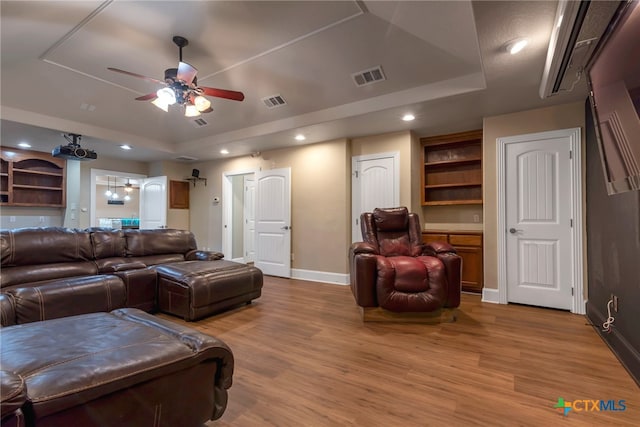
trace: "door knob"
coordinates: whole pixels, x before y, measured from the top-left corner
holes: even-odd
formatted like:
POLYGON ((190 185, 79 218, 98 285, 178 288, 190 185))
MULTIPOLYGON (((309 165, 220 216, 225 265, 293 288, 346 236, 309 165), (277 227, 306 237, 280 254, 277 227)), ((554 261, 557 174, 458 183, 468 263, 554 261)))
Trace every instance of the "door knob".
POLYGON ((285 230, 289 230, 292 228, 289 226, 284 226, 282 227, 281 228, 281 229, 285 230))
POLYGON ((524 230, 514 228, 510 228, 509 231, 512 234, 516 234, 517 232, 521 232, 524 230))

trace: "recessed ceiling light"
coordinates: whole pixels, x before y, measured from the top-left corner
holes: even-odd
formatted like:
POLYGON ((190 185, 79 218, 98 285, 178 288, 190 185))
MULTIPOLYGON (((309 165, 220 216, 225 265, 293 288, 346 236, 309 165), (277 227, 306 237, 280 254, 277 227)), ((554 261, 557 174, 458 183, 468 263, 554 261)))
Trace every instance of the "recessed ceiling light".
POLYGON ((304 141, 306 138, 303 134, 299 134, 295 136, 295 140, 300 141, 304 141))
POLYGON ((32 146, 28 143, 24 142, 20 142, 18 145, 19 147, 26 148, 31 148, 32 146))
POLYGON ((413 114, 407 113, 409 114, 405 114, 402 118, 403 121, 412 121, 416 118, 415 117, 413 114))
POLYGON ((226 149, 222 149, 221 148, 220 153, 224 155, 229 154, 229 151, 226 149))
POLYGON ((127 144, 122 144, 124 145, 120 145, 121 149, 126 150, 131 150, 132 148, 131 146, 127 144))
POLYGON ((519 38, 521 39, 516 39, 512 41, 507 44, 506 48, 509 53, 513 55, 518 53, 523 50, 526 45, 528 44, 528 40, 523 38, 519 38))

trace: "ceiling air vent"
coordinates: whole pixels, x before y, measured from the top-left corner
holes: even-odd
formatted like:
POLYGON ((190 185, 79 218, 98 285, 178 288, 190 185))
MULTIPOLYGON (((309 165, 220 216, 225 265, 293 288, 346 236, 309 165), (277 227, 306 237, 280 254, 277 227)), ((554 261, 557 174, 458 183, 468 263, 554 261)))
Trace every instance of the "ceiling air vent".
POLYGON ((180 161, 193 161, 198 160, 197 158, 188 156, 178 156, 180 157, 176 157, 175 160, 180 161))
POLYGON ((208 125, 208 123, 205 119, 201 118, 197 118, 192 121, 192 123, 197 127, 202 127, 208 125))
POLYGON ((271 109, 272 108, 283 106, 287 104, 283 97, 279 94, 275 94, 277 95, 274 95, 262 98, 262 100, 267 107, 271 109))
POLYGON ((371 84, 380 81, 387 80, 382 70, 381 65, 373 68, 352 74, 355 84, 359 87, 371 84))

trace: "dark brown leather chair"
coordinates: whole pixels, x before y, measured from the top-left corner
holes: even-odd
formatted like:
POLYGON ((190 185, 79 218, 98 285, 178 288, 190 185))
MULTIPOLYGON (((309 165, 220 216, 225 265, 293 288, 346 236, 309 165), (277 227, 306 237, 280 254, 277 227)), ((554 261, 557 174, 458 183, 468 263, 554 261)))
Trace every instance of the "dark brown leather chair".
POLYGON ((361 228, 364 242, 355 242, 350 249, 350 281, 351 289, 358 305, 362 307, 364 320, 376 320, 411 319, 442 317, 443 309, 455 309, 460 305, 461 282, 461 259, 456 253, 455 249, 445 242, 426 244, 422 242, 419 215, 410 212, 404 207, 385 209, 375 209, 373 213, 368 212, 361 215, 361 228), (428 316, 416 316, 415 313, 428 313, 428 316))

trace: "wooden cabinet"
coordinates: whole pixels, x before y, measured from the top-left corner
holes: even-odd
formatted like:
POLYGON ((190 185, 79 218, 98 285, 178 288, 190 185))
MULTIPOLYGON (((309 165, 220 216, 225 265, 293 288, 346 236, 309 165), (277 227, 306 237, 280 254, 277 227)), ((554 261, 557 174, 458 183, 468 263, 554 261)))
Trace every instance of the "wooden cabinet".
POLYGON ((483 255, 482 240, 483 236, 481 232, 451 231, 435 231, 433 232, 423 232, 422 237, 424 243, 429 243, 435 241, 442 241, 447 242, 453 246, 462 258, 462 287, 463 291, 481 293, 483 286, 483 255))
POLYGON ((1 182, 0 191, 0 204, 9 206, 66 207, 66 160, 54 158, 49 153, 21 150, 11 150, 3 148, 0 153, 1 162, 0 175, 1 182))
POLYGON ((421 138, 422 156, 421 185, 422 190, 421 195, 422 205, 483 204, 482 189, 482 130, 471 131, 432 137, 421 138))
POLYGON ((183 181, 175 181, 171 180, 170 183, 170 189, 169 193, 170 203, 170 209, 189 209, 189 182, 183 181))

